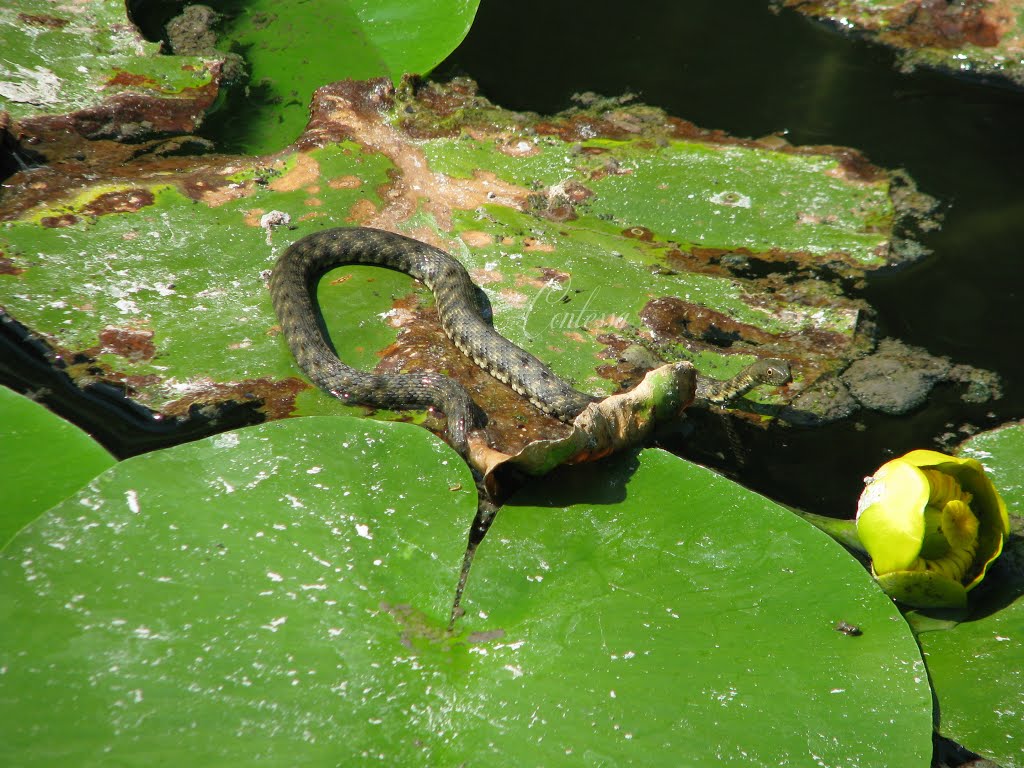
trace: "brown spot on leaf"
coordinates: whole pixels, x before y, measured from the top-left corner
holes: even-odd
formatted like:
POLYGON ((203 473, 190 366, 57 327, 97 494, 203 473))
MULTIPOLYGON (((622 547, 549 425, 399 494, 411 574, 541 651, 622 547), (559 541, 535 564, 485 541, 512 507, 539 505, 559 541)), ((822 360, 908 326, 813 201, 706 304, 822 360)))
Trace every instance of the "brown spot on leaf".
POLYGON ((283 192, 295 191, 312 184, 320 178, 320 167, 318 162, 310 155, 306 153, 297 153, 293 167, 280 176, 271 181, 268 186, 274 191, 283 192))
POLYGON ((489 233, 481 231, 469 230, 461 231, 459 236, 469 247, 486 247, 494 244, 494 237, 489 233))
POLYGON ((505 277, 499 270, 477 269, 473 269, 469 272, 474 283, 479 286, 487 285, 502 281, 505 277))
POLYGON ((78 219, 75 215, 68 213, 57 216, 44 217, 40 219, 40 223, 43 227, 52 228, 58 228, 71 226, 77 223, 78 219))
POLYGON ((756 327, 736 320, 728 315, 710 309, 702 305, 684 301, 674 297, 663 297, 648 302, 640 313, 641 319, 659 340, 671 340, 686 337, 698 340, 716 347, 730 347, 739 340, 755 344, 765 344, 774 340, 775 336, 756 327))
POLYGON ((133 73, 122 70, 119 70, 104 83, 104 87, 154 87, 158 85, 157 81, 151 77, 137 73, 133 73))
POLYGON ((547 287, 552 280, 560 285, 567 283, 571 277, 569 273, 554 268, 541 266, 538 268, 543 277, 542 287, 547 287))
POLYGON ((992 2, 988 0, 967 0, 963 2, 951 3, 946 0, 920 0, 916 2, 896 6, 889 12, 881 15, 878 25, 885 41, 913 48, 933 47, 944 48, 954 48, 969 44, 985 47, 993 47, 998 45, 1003 36, 1012 29, 1015 19, 1013 10, 1006 2, 992 2))
POLYGON ((105 193, 94 198, 82 208, 81 213, 88 216, 100 216, 105 214, 133 212, 155 204, 154 194, 150 190, 142 188, 131 189, 105 193))
POLYGON ((536 132, 541 135, 555 135, 567 143, 579 142, 599 138, 623 140, 631 137, 633 132, 625 129, 621 124, 587 113, 563 114, 549 120, 541 120, 535 125, 536 132))
POLYGON ((574 180, 566 181, 562 186, 562 191, 569 201, 575 205, 581 203, 590 198, 594 195, 593 191, 579 182, 574 180))
POLYGON ((285 418, 294 412, 296 395, 312 386, 294 376, 280 381, 265 377, 226 383, 209 381, 199 384, 185 396, 168 404, 161 410, 167 416, 186 417, 194 407, 201 411, 207 409, 216 409, 230 403, 253 405, 269 419, 285 418))
MULTIPOLYGON (((421 307, 415 295, 396 301, 396 309, 403 310, 391 316, 392 324, 401 329, 395 342, 383 350, 375 372, 384 374, 411 373, 430 371, 443 373, 461 383, 489 418, 486 430, 489 441, 503 450, 514 448, 518 450, 527 443, 564 434, 566 427, 556 420, 539 411, 526 399, 492 377, 464 355, 445 334, 440 325, 435 306, 421 307)), ((441 421, 431 418, 430 428, 442 434, 441 421)))
POLYGON ((345 220, 349 223, 359 225, 369 222, 377 213, 377 206, 369 199, 364 198, 355 202, 350 209, 348 215, 345 220))
POLYGON ((18 21, 32 26, 43 27, 51 29, 62 29, 70 23, 69 19, 60 18, 55 16, 43 14, 38 14, 18 13, 18 21))
POLYGON ((639 226, 635 226, 622 230, 622 235, 628 238, 635 239, 645 242, 650 242, 654 239, 654 235, 652 231, 645 227, 639 226))
POLYGON ((535 238, 531 238, 524 238, 523 243, 524 250, 528 252, 536 252, 551 253, 555 251, 555 247, 549 243, 546 243, 535 238))
POLYGON ((529 157, 539 154, 541 150, 538 145, 526 138, 522 137, 511 137, 497 141, 496 147, 500 153, 513 157, 529 157))
POLYGON ((15 266, 13 262, 7 257, 0 252, 0 275, 17 275, 22 274, 25 270, 22 268, 15 266))
POLYGON ((329 187, 336 190, 351 189, 358 189, 363 183, 361 179, 354 175, 346 175, 331 179, 327 182, 329 187))
POLYGON ((156 350, 153 340, 154 332, 146 329, 125 328, 108 326, 100 331, 99 337, 101 344, 100 352, 108 354, 115 354, 135 362, 150 361, 156 355, 156 350))

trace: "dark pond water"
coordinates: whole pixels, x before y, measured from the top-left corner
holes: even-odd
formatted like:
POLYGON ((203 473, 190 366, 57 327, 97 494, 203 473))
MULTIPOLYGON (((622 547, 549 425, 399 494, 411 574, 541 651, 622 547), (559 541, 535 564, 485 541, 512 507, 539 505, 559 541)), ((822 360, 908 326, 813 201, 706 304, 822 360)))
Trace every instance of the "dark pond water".
MULTIPOLYGON (((876 165, 906 169, 924 191, 942 200, 945 225, 922 240, 934 254, 906 269, 872 276, 861 295, 877 309, 880 332, 960 362, 996 371, 1004 378, 1004 398, 982 406, 966 406, 951 389, 935 391, 926 408, 900 419, 862 412, 848 422, 825 428, 739 429, 744 463, 737 467, 728 443, 713 423, 688 441, 670 441, 670 447, 724 469, 744 483, 782 501, 824 514, 851 516, 864 477, 886 459, 916 447, 934 447, 936 439, 968 425, 983 428, 1024 416, 1024 372, 1018 347, 1024 332, 1020 303, 1024 233, 1024 93, 928 71, 899 74, 893 54, 785 11, 777 14, 751 0, 693 0, 677 4, 640 0, 629 3, 485 0, 467 40, 434 74, 439 78, 465 74, 477 80, 484 95, 506 108, 550 113, 570 107, 573 92, 594 91, 611 96, 636 91, 642 100, 700 125, 747 137, 782 131, 793 144, 838 144, 860 148, 876 165)), ((118 454, 130 455, 168 443, 170 428, 136 419, 133 427, 110 415, 124 408, 100 392, 84 408, 77 395, 56 388, 48 402, 95 433, 118 454)), ((0 336, 0 379, 21 389, 54 386, 33 363, 11 363, 11 341, 0 336)), ((224 429, 252 418, 240 411, 217 426, 224 429)), ((202 425, 181 441, 212 430, 202 425)))
POLYGON ((781 500, 825 514, 850 516, 864 476, 889 457, 917 447, 935 447, 935 438, 969 424, 983 429, 1024 415, 1024 371, 1018 342, 1024 337, 1024 313, 1020 310, 1024 276, 1024 92, 926 70, 900 74, 894 53, 785 11, 778 13, 750 0, 707 0, 673 4, 642 0, 627 3, 555 3, 527 0, 513 4, 485 0, 466 42, 434 73, 439 76, 471 75, 489 99, 511 109, 551 112, 570 107, 572 93, 592 90, 609 96, 636 91, 642 100, 705 127, 753 137, 782 131, 793 144, 837 144, 859 148, 878 166, 906 169, 922 190, 943 202, 944 226, 922 239, 933 255, 905 269, 872 276, 861 295, 877 309, 881 336, 892 336, 956 361, 999 372, 1003 379, 1004 398, 980 407, 963 404, 953 390, 938 390, 922 410, 900 418, 861 413, 850 422, 827 428, 740 432, 747 460, 735 473, 739 480, 781 500))

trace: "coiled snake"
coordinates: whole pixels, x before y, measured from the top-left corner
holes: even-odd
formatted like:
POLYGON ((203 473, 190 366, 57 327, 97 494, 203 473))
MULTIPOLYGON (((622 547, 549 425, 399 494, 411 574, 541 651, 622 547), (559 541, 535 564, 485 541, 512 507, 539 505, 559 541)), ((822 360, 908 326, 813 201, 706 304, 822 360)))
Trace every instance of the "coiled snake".
MULTIPOLYGON (((480 367, 528 399, 543 412, 569 423, 596 397, 575 390, 536 357, 504 338, 482 317, 476 297, 476 287, 462 264, 446 252, 405 236, 370 228, 336 228, 305 236, 288 247, 276 263, 269 281, 270 295, 285 338, 300 367, 314 383, 344 402, 388 409, 435 408, 446 414, 448 441, 465 456, 468 432, 483 425, 485 418, 462 384, 438 373, 379 375, 356 370, 341 362, 321 330, 314 300, 315 282, 330 269, 347 264, 377 265, 401 271, 424 283, 434 295, 442 327, 454 344, 480 367)), ((789 379, 788 365, 782 360, 762 359, 725 382, 698 377, 697 397, 722 405, 761 384, 785 384, 789 379)))

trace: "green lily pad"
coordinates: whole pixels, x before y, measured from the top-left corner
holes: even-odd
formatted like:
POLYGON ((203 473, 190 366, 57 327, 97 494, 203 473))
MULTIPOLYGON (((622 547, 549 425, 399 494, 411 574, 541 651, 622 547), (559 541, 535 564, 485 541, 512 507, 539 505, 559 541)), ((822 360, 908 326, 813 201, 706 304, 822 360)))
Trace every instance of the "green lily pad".
MULTIPOLYGON (((46 337, 68 360, 82 352, 92 363, 69 373, 114 380, 142 404, 171 416, 182 415, 192 405, 232 397, 263 402, 269 416, 339 412, 335 400, 305 385, 279 337, 262 276, 288 242, 327 226, 361 222, 401 231, 442 246, 461 258, 491 299, 497 328, 582 388, 601 395, 632 386, 661 361, 694 360, 705 375, 728 377, 760 355, 792 360, 798 391, 804 392, 868 349, 858 319, 865 309, 816 278, 781 293, 771 279, 761 281, 731 272, 726 257, 799 260, 810 269, 823 258, 862 271, 898 259, 889 246, 897 211, 889 193, 890 177, 881 170, 849 165, 838 155, 712 138, 683 140, 679 122, 650 107, 616 108, 612 113, 569 113, 547 120, 494 108, 463 84, 394 90, 379 82, 338 83, 317 91, 310 128, 298 148, 266 157, 183 160, 173 176, 151 164, 121 167, 119 178, 63 184, 54 172, 35 183, 31 172, 5 201, 6 222, 0 230, 0 292, 10 313, 46 337), (272 210, 288 214, 291 224, 268 231, 260 222, 272 210), (641 349, 652 364, 630 362, 629 350, 641 349), (732 170, 710 187, 707 175, 723 174, 725 161, 732 170), (768 198, 786 201, 777 213, 768 198)), ((390 372, 422 366, 447 371, 466 383, 498 424, 533 423, 538 419, 530 407, 492 383, 438 333, 432 298, 403 277, 376 268, 332 273, 320 285, 321 306, 342 359, 390 372)), ((777 408, 784 400, 770 393, 750 396, 748 411, 759 419, 758 399, 777 408)))
MULTIPOLYGON (((5 628, 0 644, 0 692, 6 765, 86 765, 97 760, 143 764, 157 754, 195 760, 200 764, 249 764, 259 759, 273 765, 336 762, 383 750, 405 755, 404 765, 423 753, 406 727, 409 708, 432 706, 443 712, 444 690, 431 691, 431 680, 401 636, 407 610, 441 634, 476 504, 469 471, 439 440, 414 427, 329 417, 318 422, 289 419, 126 460, 16 536, 0 561, 0 618, 5 628)), ((439 651, 432 658, 433 674, 458 678, 468 654, 439 651)), ((434 740, 424 721, 418 731, 434 740)))
POLYGON ((49 508, 69 496, 91 479, 116 463, 110 454, 83 431, 26 397, 0 385, 0 511, 0 551, 18 530, 49 508))
POLYGON ((975 436, 962 445, 959 454, 982 462, 1006 502, 1011 518, 1011 536, 1000 558, 994 564, 984 582, 971 594, 973 617, 947 630, 922 632, 919 637, 939 704, 941 733, 1006 768, 1024 768, 1024 672, 1020 666, 1024 653, 1024 494, 1024 427, 1015 425, 975 436))
POLYGON ((316 88, 338 80, 387 77, 398 83, 404 74, 427 74, 456 48, 468 32, 480 3, 476 0, 376 0, 356 3, 351 0, 321 0, 313 5, 305 0, 258 0, 246 3, 244 9, 225 24, 222 46, 244 51, 255 93, 239 106, 241 113, 229 119, 234 133, 228 140, 232 147, 251 153, 273 152, 293 141, 307 124, 309 99, 316 88))
POLYGON ((206 764, 347 764, 369 757, 390 765, 642 764, 654 766, 727 759, 750 764, 927 765, 930 748, 930 694, 913 638, 889 601, 832 540, 773 504, 704 469, 655 450, 563 477, 504 509, 478 552, 459 635, 443 631, 474 507, 472 479, 455 454, 420 429, 338 417, 278 421, 126 460, 21 532, 0 558, 0 718, 5 724, 5 756, 10 764, 85 765, 98 761, 140 764, 162 754, 206 764), (859 638, 835 630, 839 620, 860 626, 859 638))
MULTIPOLYGON (((598 759, 612 765, 794 764, 927 765, 931 749, 930 695, 917 650, 898 613, 861 567, 827 536, 771 502, 699 466, 651 449, 638 455, 561 473, 516 497, 502 509, 477 554, 465 603, 469 628, 504 627, 508 646, 492 653, 510 674, 491 678, 488 687, 505 712, 530 690, 533 720, 545 726, 536 734, 527 731, 519 763, 560 764, 568 753, 575 760, 598 759), (840 621, 861 629, 857 638, 836 630, 840 621), (583 744, 575 735, 581 731, 595 734, 583 744)), ((517 728, 510 716, 500 721, 503 728, 517 728)))

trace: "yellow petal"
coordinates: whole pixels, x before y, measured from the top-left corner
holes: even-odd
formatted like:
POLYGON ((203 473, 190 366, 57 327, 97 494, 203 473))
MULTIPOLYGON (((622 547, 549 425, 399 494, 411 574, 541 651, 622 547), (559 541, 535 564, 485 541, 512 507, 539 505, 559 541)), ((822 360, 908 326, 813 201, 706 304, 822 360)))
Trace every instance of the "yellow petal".
POLYGON ((925 508, 929 499, 930 487, 924 474, 915 465, 896 458, 882 466, 869 481, 858 504, 857 525, 858 536, 872 559, 874 571, 878 574, 907 570, 919 557, 925 532, 925 508))

